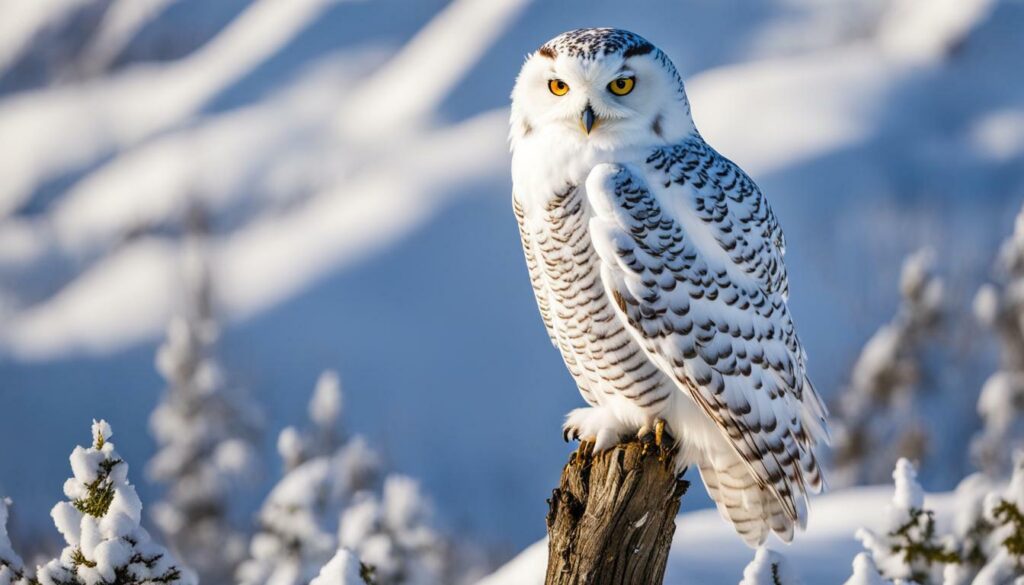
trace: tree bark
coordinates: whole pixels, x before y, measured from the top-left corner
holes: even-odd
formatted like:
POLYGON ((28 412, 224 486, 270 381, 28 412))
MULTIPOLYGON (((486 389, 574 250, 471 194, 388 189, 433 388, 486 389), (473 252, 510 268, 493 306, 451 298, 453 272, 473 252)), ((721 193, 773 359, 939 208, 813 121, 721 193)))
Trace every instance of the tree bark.
POLYGON ((681 499, 689 484, 671 468, 672 455, 648 444, 633 440, 596 456, 587 453, 587 445, 573 453, 563 471, 559 488, 552 491, 547 519, 549 539, 549 555, 545 584, 550 585, 614 585, 631 584, 654 585, 662 583, 681 499))

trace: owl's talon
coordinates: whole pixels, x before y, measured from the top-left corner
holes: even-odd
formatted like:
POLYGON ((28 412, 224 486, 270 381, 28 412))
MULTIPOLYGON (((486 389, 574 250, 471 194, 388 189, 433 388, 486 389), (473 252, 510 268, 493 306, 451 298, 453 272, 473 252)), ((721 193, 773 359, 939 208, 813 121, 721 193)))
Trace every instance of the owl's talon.
POLYGON ((573 454, 571 463, 581 464, 585 464, 589 458, 593 456, 593 443, 588 440, 584 439, 579 441, 579 445, 573 454))
POLYGON ((654 443, 659 447, 663 447, 664 438, 665 434, 665 422, 662 418, 655 419, 654 434, 654 443))
POLYGON ((647 454, 652 451, 652 448, 655 442, 655 436, 653 431, 646 424, 637 432, 636 439, 641 445, 642 454, 647 454))

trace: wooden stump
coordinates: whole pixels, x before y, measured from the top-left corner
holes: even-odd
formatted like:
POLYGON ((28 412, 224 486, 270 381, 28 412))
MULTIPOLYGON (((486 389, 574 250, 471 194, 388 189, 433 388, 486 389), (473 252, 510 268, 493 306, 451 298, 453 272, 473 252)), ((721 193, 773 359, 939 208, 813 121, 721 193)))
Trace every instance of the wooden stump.
POLYGON ((585 446, 572 454, 563 471, 559 488, 552 491, 547 519, 549 551, 545 585, 618 585, 631 584, 654 585, 662 583, 681 499, 689 483, 675 474, 664 453, 648 444, 633 441, 596 456, 587 455, 585 446))

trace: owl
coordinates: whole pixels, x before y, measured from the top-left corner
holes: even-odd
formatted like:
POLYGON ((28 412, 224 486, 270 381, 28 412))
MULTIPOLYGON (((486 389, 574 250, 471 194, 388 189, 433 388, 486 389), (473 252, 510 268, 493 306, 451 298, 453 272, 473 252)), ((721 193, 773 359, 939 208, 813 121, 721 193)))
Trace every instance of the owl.
POLYGON ((633 436, 673 438, 678 467, 695 466, 719 510, 749 546, 760 545, 771 531, 788 543, 796 526, 806 527, 808 495, 824 488, 814 447, 828 440, 826 409, 807 376, 806 359, 789 311, 784 236, 767 200, 749 176, 706 143, 695 128, 683 82, 667 55, 642 37, 624 30, 600 28, 569 31, 551 40, 527 57, 513 89, 510 125, 514 211, 538 308, 553 345, 558 349, 587 406, 569 412, 563 427, 564 437, 591 442, 597 453, 633 436))

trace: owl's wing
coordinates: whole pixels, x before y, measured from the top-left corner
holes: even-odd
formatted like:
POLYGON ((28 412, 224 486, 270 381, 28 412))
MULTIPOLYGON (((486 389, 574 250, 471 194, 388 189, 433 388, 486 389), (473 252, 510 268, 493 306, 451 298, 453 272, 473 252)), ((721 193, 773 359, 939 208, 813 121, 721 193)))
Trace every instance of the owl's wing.
POLYGON ((589 175, 586 186, 592 210, 590 233, 602 262, 602 279, 622 318, 655 364, 672 378, 718 426, 757 481, 757 486, 778 498, 787 517, 803 525, 806 517, 806 491, 820 491, 822 481, 812 447, 820 440, 827 440, 825 409, 806 376, 804 356, 786 305, 786 277, 782 262, 782 234, 767 203, 752 181, 731 163, 701 143, 690 143, 655 151, 642 167, 600 164, 589 175))

